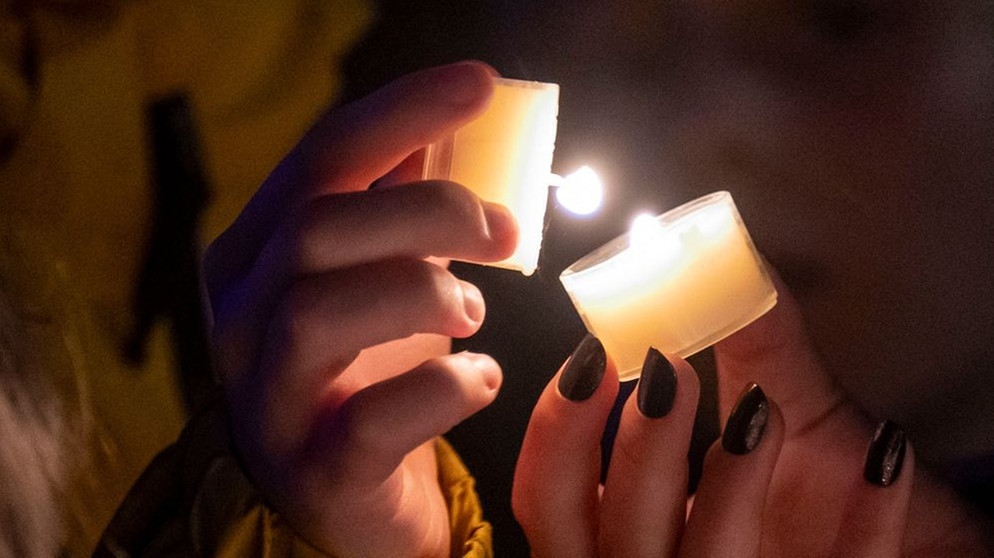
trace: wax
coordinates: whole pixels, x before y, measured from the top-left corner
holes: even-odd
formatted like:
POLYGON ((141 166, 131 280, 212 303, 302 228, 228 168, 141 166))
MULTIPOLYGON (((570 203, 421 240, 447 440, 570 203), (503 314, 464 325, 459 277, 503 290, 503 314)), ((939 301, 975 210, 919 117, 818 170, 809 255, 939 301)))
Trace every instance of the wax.
POLYGON ((642 220, 631 232, 612 241, 579 260, 562 273, 560 279, 589 331, 599 338, 616 364, 622 381, 638 377, 647 349, 652 346, 664 353, 687 357, 735 332, 763 314, 776 304, 776 292, 729 193, 717 192, 686 204, 648 221, 642 220))
POLYGON ((458 130, 447 140, 429 146, 425 155, 424 178, 451 180, 464 185, 485 200, 502 204, 508 207, 517 220, 520 233, 519 243, 514 254, 506 260, 491 265, 517 270, 528 276, 537 268, 542 236, 557 125, 559 87, 555 84, 496 78, 493 98, 489 106, 481 116, 458 130))

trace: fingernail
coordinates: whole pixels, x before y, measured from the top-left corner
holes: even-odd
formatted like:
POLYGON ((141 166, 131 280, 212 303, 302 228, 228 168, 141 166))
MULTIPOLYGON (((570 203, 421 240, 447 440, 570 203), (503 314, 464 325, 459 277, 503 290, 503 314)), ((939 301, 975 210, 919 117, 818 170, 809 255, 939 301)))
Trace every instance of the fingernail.
POLYGON ((878 426, 868 447, 864 471, 864 478, 870 483, 884 487, 891 485, 898 477, 902 469, 906 448, 906 437, 904 431, 897 425, 890 421, 883 421, 878 426))
POLYGON ((482 294, 478 288, 471 283, 464 281, 459 281, 463 292, 464 304, 464 310, 467 317, 476 324, 482 322, 485 316, 485 303, 482 294))
POLYGON ((761 388, 756 383, 750 383, 745 388, 739 398, 727 422, 722 438, 722 445, 725 451, 737 455, 743 455, 749 453, 759 444, 765 429, 769 413, 769 402, 761 388))
POLYGON ((606 366, 606 354, 603 346, 599 340, 589 333, 580 343, 570 357, 560 377, 558 384, 558 389, 561 394, 568 399, 575 402, 584 401, 594 394, 604 375, 606 366))
POLYGON ((660 418, 668 414, 672 408, 675 400, 677 384, 677 379, 675 371, 672 365, 664 355, 654 348, 650 348, 644 361, 638 385, 637 404, 639 411, 648 418, 660 418))
POLYGON ((497 240, 501 239, 513 233, 517 226, 515 219, 508 208, 502 205, 489 202, 482 202, 487 228, 487 233, 490 239, 497 240))

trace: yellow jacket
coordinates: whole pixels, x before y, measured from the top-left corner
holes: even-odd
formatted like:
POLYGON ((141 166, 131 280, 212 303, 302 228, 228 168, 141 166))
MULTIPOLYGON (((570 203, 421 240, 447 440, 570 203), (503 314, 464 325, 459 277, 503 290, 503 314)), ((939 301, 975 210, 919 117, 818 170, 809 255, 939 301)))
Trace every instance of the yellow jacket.
MULTIPOLYGON (((160 454, 132 489, 99 544, 94 557, 137 556, 220 556, 243 557, 324 556, 299 538, 264 503, 248 480, 230 449, 226 420, 219 404, 192 420, 177 443, 160 454)), ((435 444, 439 465, 439 482, 450 512, 452 556, 491 557, 491 526, 484 521, 472 478, 450 445, 440 438, 435 444)))
POLYGON ((49 376, 72 426, 65 442, 75 457, 67 491, 64 530, 70 555, 87 555, 128 489, 155 454, 177 438, 185 418, 172 372, 175 366, 166 329, 153 329, 144 362, 134 365, 121 354, 134 317, 131 299, 149 231, 152 204, 146 108, 152 101, 177 92, 187 96, 193 108, 212 200, 200 222, 203 245, 228 225, 268 173, 338 91, 341 60, 372 19, 367 0, 292 0, 276 2, 249 0, 0 0, 0 284, 15 301, 40 365, 49 376))

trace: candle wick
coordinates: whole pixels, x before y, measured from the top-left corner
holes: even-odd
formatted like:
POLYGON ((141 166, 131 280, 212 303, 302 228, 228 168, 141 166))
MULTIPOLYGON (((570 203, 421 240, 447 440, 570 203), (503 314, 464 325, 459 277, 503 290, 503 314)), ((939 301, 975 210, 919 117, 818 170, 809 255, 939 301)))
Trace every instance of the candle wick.
POLYGON ((553 188, 561 187, 566 184, 566 179, 562 176, 555 173, 550 173, 548 180, 549 182, 548 187, 553 188))

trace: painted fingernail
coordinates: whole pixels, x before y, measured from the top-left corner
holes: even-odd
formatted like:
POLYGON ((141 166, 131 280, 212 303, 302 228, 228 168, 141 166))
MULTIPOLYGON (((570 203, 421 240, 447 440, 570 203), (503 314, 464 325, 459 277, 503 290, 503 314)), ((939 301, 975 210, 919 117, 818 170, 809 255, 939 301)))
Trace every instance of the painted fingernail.
POLYGON ((864 470, 864 478, 870 483, 884 487, 891 485, 898 477, 902 469, 906 448, 906 437, 904 431, 897 425, 890 421, 884 421, 879 424, 869 445, 867 452, 864 470))
POLYGON ((672 408, 675 400, 677 384, 677 379, 675 371, 672 365, 664 355, 654 348, 650 348, 644 361, 638 385, 637 404, 639 411, 648 418, 660 418, 668 414, 672 408))
POLYGON ((749 383, 741 394, 727 422, 722 438, 722 445, 725 451, 737 455, 743 455, 752 451, 760 442, 763 435, 769 414, 769 402, 762 389, 755 383, 749 383))
POLYGON ((570 357, 560 377, 558 384, 558 390, 563 396, 572 401, 578 402, 583 401, 591 397, 598 387, 604 375, 606 367, 606 354, 603 346, 599 340, 589 333, 580 343, 570 357))

